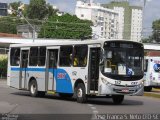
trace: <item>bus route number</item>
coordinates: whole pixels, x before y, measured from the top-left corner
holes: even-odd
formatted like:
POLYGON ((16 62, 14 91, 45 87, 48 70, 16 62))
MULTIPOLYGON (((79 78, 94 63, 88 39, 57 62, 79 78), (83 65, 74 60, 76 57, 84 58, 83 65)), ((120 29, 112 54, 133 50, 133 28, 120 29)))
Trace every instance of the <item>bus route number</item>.
POLYGON ((121 81, 115 81, 116 86, 117 85, 120 85, 121 83, 121 81))

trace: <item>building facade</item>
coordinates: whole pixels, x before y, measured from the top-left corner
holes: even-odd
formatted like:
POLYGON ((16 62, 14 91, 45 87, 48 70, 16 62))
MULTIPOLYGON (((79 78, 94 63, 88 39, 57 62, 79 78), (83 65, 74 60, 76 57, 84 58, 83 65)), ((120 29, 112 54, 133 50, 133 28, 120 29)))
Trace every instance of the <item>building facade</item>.
POLYGON ((143 17, 142 7, 136 6, 130 6, 128 1, 124 0, 120 0, 118 1, 114 1, 108 4, 103 4, 102 6, 109 9, 112 9, 118 12, 119 14, 119 21, 118 19, 119 26, 119 32, 118 34, 119 38, 132 40, 133 41, 139 41, 137 42, 141 41, 142 33, 142 15, 143 17))
POLYGON ((38 34, 40 31, 41 26, 33 25, 33 26, 35 30, 35 32, 33 32, 33 28, 29 25, 28 24, 24 25, 18 25, 17 28, 17 35, 19 35, 23 37, 24 38, 38 38, 38 34))
POLYGON ((7 16, 8 14, 8 4, 6 3, 0 3, 0 16, 7 16))
POLYGON ((77 1, 75 12, 76 16, 81 19, 86 20, 91 20, 93 23, 92 30, 93 36, 100 38, 114 39, 118 39, 118 16, 119 14, 113 10, 101 7, 101 6, 102 5, 91 2, 87 2, 77 1))

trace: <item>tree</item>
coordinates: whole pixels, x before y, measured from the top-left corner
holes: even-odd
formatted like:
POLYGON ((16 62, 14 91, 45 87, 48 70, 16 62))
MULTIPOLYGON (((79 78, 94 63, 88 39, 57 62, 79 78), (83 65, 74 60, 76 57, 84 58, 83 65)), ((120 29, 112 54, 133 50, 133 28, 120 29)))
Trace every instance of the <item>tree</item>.
MULTIPOLYGON (((0 24, 1 28, 0 26, 0 32, 5 33, 17 34, 17 25, 29 24, 25 21, 25 20, 18 17, 1 17, 0 20, 0 24)), ((36 25, 40 25, 43 23, 41 21, 35 20, 29 20, 28 18, 28 21, 32 24, 36 25)))
POLYGON ((42 25, 39 35, 40 38, 50 38, 67 39, 79 39, 83 37, 90 36, 91 38, 92 30, 90 26, 92 25, 92 22, 87 20, 81 20, 74 15, 66 14, 65 14, 61 16, 56 15, 52 16, 42 25))
POLYGON ((5 77, 6 79, 7 75, 7 64, 8 62, 7 55, 0 55, 0 77, 5 77))
POLYGON ((19 9, 18 8, 22 3, 23 2, 20 1, 16 2, 10 3, 10 6, 12 10, 13 8, 12 13, 13 11, 12 16, 17 16, 17 12, 15 12, 19 9), (15 11, 14 12, 14 10, 15 10, 15 11))
POLYGON ((18 8, 22 3, 23 2, 20 1, 16 2, 10 3, 10 6, 13 8, 11 9, 18 10, 18 8))
POLYGON ((12 14, 9 16, 15 16, 13 17, 18 16, 18 8, 21 7, 21 10, 23 11, 21 11, 24 16, 26 16, 27 12, 27 9, 28 5, 24 4, 20 1, 16 2, 10 3, 10 8, 8 9, 12 9, 12 14))
POLYGON ((27 14, 28 18, 33 19, 37 19, 41 20, 46 17, 47 13, 47 5, 45 0, 30 0, 30 3, 27 10, 27 14))
POLYGON ((160 42, 160 18, 159 20, 155 20, 152 24, 153 34, 152 35, 152 39, 157 42, 160 42))
POLYGON ((142 43, 152 43, 152 38, 149 36, 148 38, 144 38, 142 39, 142 43))
POLYGON ((20 20, 19 20, 15 18, 14 19, 9 17, 2 17, 4 18, 0 18, 0 24, 1 28, 0 26, 0 32, 5 33, 9 33, 16 34, 17 32, 16 27, 19 22, 20 24, 20 20))
POLYGON ((59 10, 57 9, 53 9, 53 7, 49 4, 47 4, 47 13, 48 17, 55 15, 59 10))

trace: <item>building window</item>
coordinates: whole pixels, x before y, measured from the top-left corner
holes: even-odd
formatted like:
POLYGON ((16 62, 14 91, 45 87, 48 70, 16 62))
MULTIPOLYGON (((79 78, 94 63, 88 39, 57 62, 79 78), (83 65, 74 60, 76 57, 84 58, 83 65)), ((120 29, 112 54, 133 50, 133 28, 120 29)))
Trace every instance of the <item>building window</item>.
POLYGON ((81 14, 81 17, 84 17, 84 14, 81 14))
POLYGON ((102 32, 104 30, 102 26, 101 29, 102 32))

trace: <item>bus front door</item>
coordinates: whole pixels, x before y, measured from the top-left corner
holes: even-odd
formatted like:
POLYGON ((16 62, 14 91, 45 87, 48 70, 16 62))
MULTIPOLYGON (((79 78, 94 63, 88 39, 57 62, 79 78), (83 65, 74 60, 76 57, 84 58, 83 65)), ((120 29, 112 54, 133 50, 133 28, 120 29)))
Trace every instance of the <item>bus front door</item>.
POLYGON ((90 52, 89 63, 89 87, 88 87, 90 91, 90 94, 92 90, 94 94, 95 91, 98 91, 98 86, 99 72, 99 67, 100 53, 100 48, 90 48, 90 52))
POLYGON ((21 62, 20 75, 20 88, 23 89, 27 89, 27 72, 28 60, 28 56, 29 50, 22 50, 21 53, 21 62))
POLYGON ((57 67, 58 52, 58 49, 49 49, 47 55, 48 55, 47 59, 47 63, 46 76, 46 85, 47 91, 54 91, 56 89, 55 86, 55 81, 54 83, 55 79, 55 74, 57 67))

